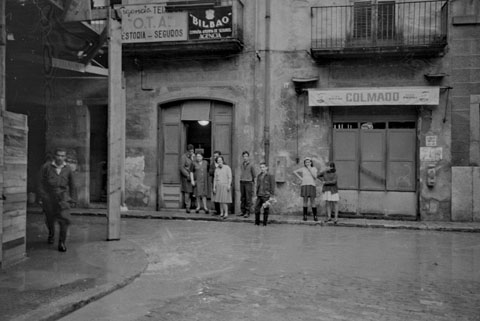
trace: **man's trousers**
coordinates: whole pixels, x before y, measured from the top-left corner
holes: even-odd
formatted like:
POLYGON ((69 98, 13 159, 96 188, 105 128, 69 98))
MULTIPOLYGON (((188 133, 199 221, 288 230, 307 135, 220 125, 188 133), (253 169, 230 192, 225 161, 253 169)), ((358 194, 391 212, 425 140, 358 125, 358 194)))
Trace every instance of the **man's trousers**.
POLYGON ((41 201, 43 201, 43 209, 45 213, 46 217, 46 223, 49 233, 49 237, 53 238, 55 233, 55 222, 58 221, 60 228, 59 242, 65 243, 67 234, 68 227, 71 223, 70 221, 69 206, 62 206, 63 201, 58 201, 54 195, 51 195, 41 201))
POLYGON ((240 182, 241 202, 241 213, 250 215, 252 206, 253 188, 253 182, 241 181, 240 182))

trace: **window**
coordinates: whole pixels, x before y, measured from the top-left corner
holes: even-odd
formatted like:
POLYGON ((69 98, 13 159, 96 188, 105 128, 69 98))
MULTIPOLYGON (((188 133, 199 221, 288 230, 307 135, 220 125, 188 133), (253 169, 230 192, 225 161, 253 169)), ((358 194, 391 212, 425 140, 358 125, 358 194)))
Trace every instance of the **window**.
POLYGON ((362 1, 360 2, 355 2, 353 8, 353 39, 359 40, 363 39, 368 40, 389 40, 395 38, 395 1, 381 1, 376 4, 369 1, 362 1))

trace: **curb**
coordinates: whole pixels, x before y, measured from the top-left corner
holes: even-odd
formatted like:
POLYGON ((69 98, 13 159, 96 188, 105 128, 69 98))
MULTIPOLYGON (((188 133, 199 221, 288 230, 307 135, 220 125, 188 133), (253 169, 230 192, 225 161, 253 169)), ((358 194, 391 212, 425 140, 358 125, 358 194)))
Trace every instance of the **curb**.
MULTIPOLYGON (((339 221, 337 225, 330 223, 326 223, 322 221, 315 222, 310 219, 310 221, 306 221, 291 219, 280 220, 276 218, 270 218, 269 224, 284 224, 329 227, 344 227, 367 228, 401 229, 406 230, 440 231, 441 232, 457 232, 480 233, 480 226, 442 226, 434 222, 430 223, 426 222, 411 221, 398 221, 388 220, 389 223, 385 223, 372 219, 364 223, 354 222, 356 219, 349 218, 350 221, 339 221), (390 222, 398 222, 396 225, 390 222), (405 223, 410 222, 410 225, 405 223)), ((237 218, 234 214, 226 220, 217 217, 195 216, 195 214, 186 215, 170 214, 161 213, 161 215, 155 214, 148 214, 154 212, 143 212, 135 213, 135 211, 130 211, 121 213, 122 218, 154 219, 169 220, 211 221, 216 222, 253 223, 253 218, 245 219, 237 218)), ((72 215, 85 216, 106 216, 106 213, 97 212, 73 212, 72 215)))

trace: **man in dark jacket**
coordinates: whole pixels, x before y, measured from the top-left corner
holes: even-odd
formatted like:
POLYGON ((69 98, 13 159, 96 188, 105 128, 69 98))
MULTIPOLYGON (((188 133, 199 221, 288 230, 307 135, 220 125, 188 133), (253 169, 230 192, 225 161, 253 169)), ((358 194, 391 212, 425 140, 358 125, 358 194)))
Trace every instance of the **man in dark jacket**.
POLYGON ((256 179, 256 194, 257 196, 255 208, 255 225, 260 225, 260 211, 263 206, 263 225, 266 226, 267 224, 269 211, 270 201, 274 196, 275 186, 275 179, 273 175, 268 172, 268 168, 265 162, 260 163, 260 172, 256 179))
POLYGON ((241 202, 241 211, 238 215, 248 218, 250 216, 252 203, 253 192, 253 188, 255 180, 256 175, 255 170, 253 163, 249 159, 250 156, 248 151, 244 151, 242 154, 243 162, 241 166, 240 182, 241 202))
POLYGON ((187 147, 187 152, 180 157, 179 166, 180 175, 181 181, 181 191, 183 194, 184 201, 186 208, 186 213, 190 213, 191 202, 191 198, 193 191, 193 187, 191 183, 190 174, 191 167, 192 163, 192 157, 194 154, 194 146, 190 144, 187 147))
POLYGON ((49 244, 54 244, 55 223, 57 220, 60 226, 60 233, 59 237, 58 250, 62 252, 66 251, 65 243, 68 227, 70 224, 69 213, 69 209, 75 206, 76 202, 76 189, 72 169, 65 163, 66 155, 66 151, 58 147, 55 151, 53 161, 45 163, 42 167, 40 172, 39 193, 41 203, 46 216, 47 227, 49 232, 48 239, 49 244))

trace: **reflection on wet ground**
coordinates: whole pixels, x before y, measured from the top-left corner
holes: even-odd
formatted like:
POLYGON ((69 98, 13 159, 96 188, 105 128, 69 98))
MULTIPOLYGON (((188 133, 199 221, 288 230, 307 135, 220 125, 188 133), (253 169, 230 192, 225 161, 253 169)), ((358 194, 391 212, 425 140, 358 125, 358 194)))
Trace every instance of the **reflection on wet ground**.
POLYGON ((67 316, 64 320, 288 320, 480 320, 480 234, 443 232, 286 225, 273 225, 262 227, 246 224, 191 221, 129 220, 124 221, 124 237, 140 245, 148 254, 149 266, 143 275, 128 286, 67 316))

